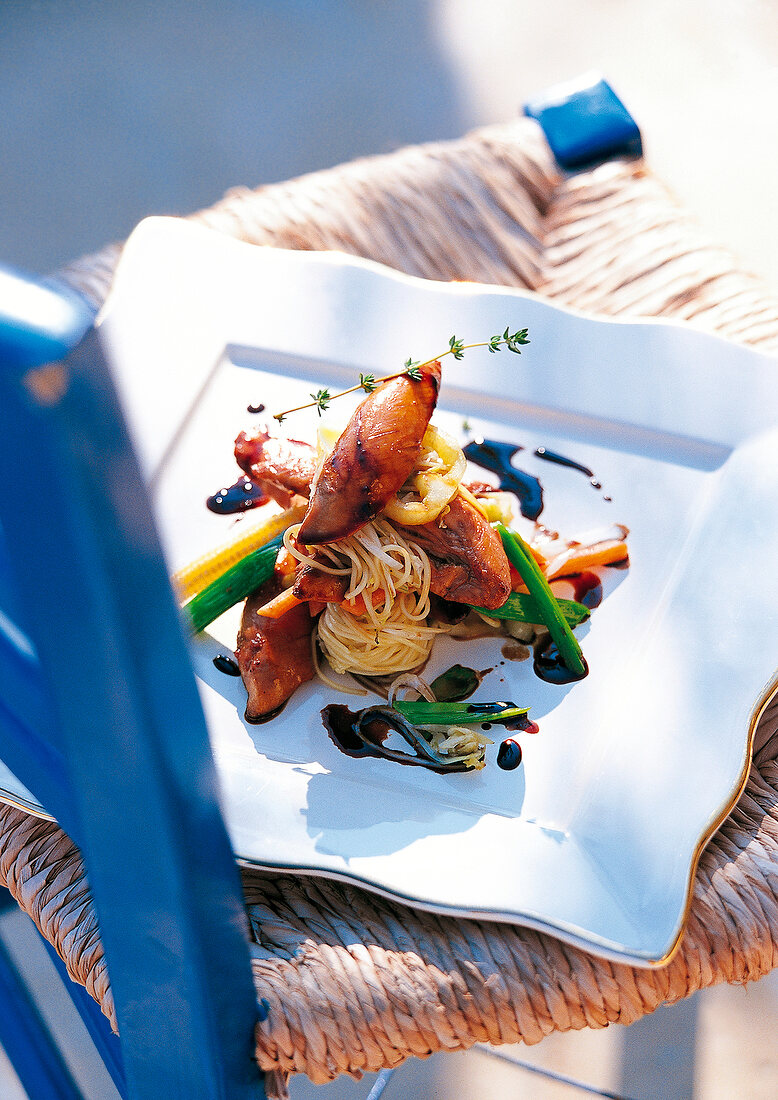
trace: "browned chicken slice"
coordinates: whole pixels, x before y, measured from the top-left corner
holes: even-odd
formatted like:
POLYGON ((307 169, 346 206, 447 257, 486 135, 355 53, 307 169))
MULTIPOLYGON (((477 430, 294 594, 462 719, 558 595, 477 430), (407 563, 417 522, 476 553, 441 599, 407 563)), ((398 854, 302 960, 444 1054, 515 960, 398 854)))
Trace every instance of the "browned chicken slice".
POLYGON ((324 603, 333 602, 339 603, 343 601, 350 580, 347 576, 328 573, 321 571, 306 563, 298 566, 293 587, 293 593, 298 599, 324 603))
MULTIPOLYGON (((406 536, 418 542, 429 554, 432 570, 432 592, 453 602, 472 603, 491 610, 505 602, 511 590, 509 566, 499 537, 477 510, 460 497, 455 497, 443 518, 428 524, 401 528, 406 536)), ((263 429, 250 436, 243 434, 236 440, 235 453, 241 468, 281 504, 286 507, 295 496, 305 498, 309 496, 316 467, 316 453, 310 445, 298 441, 271 437, 263 429)), ((305 599, 341 602, 341 579, 306 568, 297 570, 294 593, 305 599)), ((355 485, 343 493, 344 498, 355 493, 362 495, 359 470, 353 469, 355 485)), ((353 530, 362 525, 365 520, 355 524, 353 530)), ((300 542, 307 542, 300 531, 300 542)), ((426 426, 420 431, 419 444, 426 426)))
POLYGON ((406 375, 401 375, 385 383, 367 396, 359 405, 331 453, 322 465, 312 488, 310 504, 298 534, 301 542, 311 545, 335 541, 353 533, 378 514, 411 473, 421 448, 423 436, 435 407, 440 383, 440 363, 436 361, 421 368, 421 378, 416 382, 406 375))
POLYGON ((294 501, 295 497, 307 499, 317 467, 317 452, 309 443, 283 438, 271 437, 265 429, 260 429, 251 435, 242 432, 235 441, 235 457, 238 464, 251 479, 282 507, 289 507, 294 501))
POLYGON ((498 608, 506 601, 511 591, 510 568, 500 537, 487 521, 468 501, 456 495, 442 516, 430 523, 416 526, 398 526, 406 537, 420 545, 428 554, 432 568, 431 587, 432 592, 451 601, 475 605, 491 610, 498 608))
POLYGON ((281 708, 301 684, 313 678, 315 671, 313 663, 311 640, 313 621, 306 603, 300 604, 279 618, 268 618, 259 614, 260 608, 278 591, 275 581, 261 587, 247 599, 237 640, 236 658, 248 696, 245 717, 248 722, 258 722, 270 716, 281 708))

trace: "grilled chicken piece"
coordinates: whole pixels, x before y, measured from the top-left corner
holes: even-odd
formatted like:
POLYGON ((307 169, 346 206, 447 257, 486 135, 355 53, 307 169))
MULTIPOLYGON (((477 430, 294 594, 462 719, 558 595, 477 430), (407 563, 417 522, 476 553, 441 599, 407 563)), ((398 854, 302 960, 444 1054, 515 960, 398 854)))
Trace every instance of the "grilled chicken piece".
POLYGON ((235 441, 235 458, 242 470, 274 500, 286 509, 297 499, 308 500, 317 465, 317 452, 310 444, 300 441, 270 436, 266 429, 260 429, 251 435, 242 432, 235 441))
POLYGON ((323 603, 332 602, 339 603, 343 601, 349 584, 349 577, 342 575, 337 575, 323 572, 306 563, 298 566, 293 587, 293 594, 299 599, 323 603))
POLYGON ((385 383, 367 396, 359 405, 331 453, 322 465, 312 487, 310 503, 299 532, 300 541, 309 545, 336 541, 353 533, 378 514, 410 475, 420 450, 423 437, 436 404, 440 381, 440 363, 436 361, 421 368, 421 380, 415 381, 404 374, 385 383))
POLYGON ((406 537, 420 545, 428 554, 432 566, 431 591, 437 595, 458 603, 473 604, 493 611, 506 601, 512 589, 509 564, 499 535, 473 506, 460 496, 455 496, 441 517, 430 523, 414 526, 397 525, 406 537))
POLYGON ((279 618, 267 618, 259 614, 259 610, 278 590, 278 584, 273 580, 261 587, 247 599, 237 640, 236 658, 248 696, 245 717, 248 722, 260 722, 280 709, 301 684, 313 678, 315 673, 312 654, 311 637, 313 622, 307 604, 300 604, 279 618))
MULTIPOLYGON (((397 487, 404 482, 413 466, 436 398, 440 369, 435 362, 422 382, 414 383, 406 377, 395 378, 361 403, 334 450, 342 455, 325 489, 320 477, 318 518, 323 524, 335 518, 342 532, 315 541, 330 541, 356 530, 385 506, 394 487, 365 519, 350 512, 366 500, 374 501, 368 455, 378 456, 389 464, 393 461, 398 437, 403 437, 404 406, 407 401, 418 414, 419 393, 431 410, 415 418, 418 442, 397 487), (374 405, 360 415, 369 400, 388 392, 389 409, 382 411, 374 405), (394 435, 377 431, 380 420, 388 412, 394 413, 394 435), (348 434, 351 440, 341 448, 342 441, 348 434), (337 489, 337 476, 341 476, 343 484, 337 489)), ((455 602, 472 603, 491 610, 503 605, 511 590, 510 571, 500 538, 475 508, 458 496, 453 499, 444 516, 428 524, 401 528, 407 536, 420 544, 431 558, 433 593, 455 602)), ((295 498, 309 498, 317 464, 316 452, 308 443, 272 437, 263 429, 250 436, 242 433, 236 441, 235 452, 240 467, 271 496, 285 507, 295 498)), ((341 599, 341 579, 306 568, 297 570, 294 594, 327 602, 341 599)), ((298 537, 303 544, 314 542, 309 530, 300 530, 298 537)), ((302 527, 317 517, 312 502, 302 527)))

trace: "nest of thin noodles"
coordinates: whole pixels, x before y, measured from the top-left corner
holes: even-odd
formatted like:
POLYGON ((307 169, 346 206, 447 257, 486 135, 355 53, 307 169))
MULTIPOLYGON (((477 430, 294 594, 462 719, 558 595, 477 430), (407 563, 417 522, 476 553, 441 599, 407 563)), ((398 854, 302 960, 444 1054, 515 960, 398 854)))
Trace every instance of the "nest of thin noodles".
MULTIPOLYGON (((425 665, 436 637, 451 628, 446 624, 430 624, 430 563, 426 552, 406 533, 400 534, 391 520, 409 526, 430 522, 439 517, 457 492, 467 492, 460 483, 466 468, 465 456, 455 441, 435 427, 428 426, 414 470, 382 514, 346 538, 317 547, 314 556, 295 541, 299 526, 290 527, 285 536, 286 549, 299 561, 321 571, 347 578, 348 583, 343 603, 327 603, 316 624, 315 639, 335 673, 384 678, 425 665)), ((325 450, 336 437, 320 434, 320 449, 325 450)))
POLYGON ((387 520, 377 518, 354 534, 335 543, 318 547, 314 558, 295 542, 297 527, 289 528, 285 540, 288 549, 298 560, 324 572, 349 578, 343 603, 328 603, 317 620, 316 631, 317 640, 332 669, 338 673, 357 673, 367 676, 388 675, 419 667, 427 660, 436 636, 448 629, 445 625, 430 625, 430 563, 425 551, 411 540, 401 536, 387 520))

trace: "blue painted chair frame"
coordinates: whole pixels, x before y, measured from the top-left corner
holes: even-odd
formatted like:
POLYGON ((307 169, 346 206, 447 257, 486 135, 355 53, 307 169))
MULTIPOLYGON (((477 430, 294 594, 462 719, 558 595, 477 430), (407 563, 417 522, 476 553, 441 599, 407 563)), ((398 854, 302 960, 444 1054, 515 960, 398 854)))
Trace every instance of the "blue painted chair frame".
MULTIPOLYGON (((254 1028, 261 1015, 251 978, 248 932, 240 881, 218 803, 217 778, 182 625, 167 576, 149 502, 91 312, 79 297, 64 287, 0 273, 0 756, 78 844, 87 868, 114 992, 126 1097, 246 1098, 264 1096, 262 1076, 252 1057, 254 1028)), ((35 1057, 35 1043, 19 1033, 21 1057, 35 1057)), ((36 1092, 36 1097, 75 1095, 62 1078, 62 1090, 36 1092)), ((1 992, 12 998, 15 978, 8 975, 1 992)))

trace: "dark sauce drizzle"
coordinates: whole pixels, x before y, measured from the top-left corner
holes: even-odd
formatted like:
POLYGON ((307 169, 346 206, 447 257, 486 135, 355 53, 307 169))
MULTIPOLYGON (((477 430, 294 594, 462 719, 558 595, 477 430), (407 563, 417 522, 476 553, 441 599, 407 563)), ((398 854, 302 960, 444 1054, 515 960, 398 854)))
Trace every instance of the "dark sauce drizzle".
POLYGON ((227 675, 235 677, 240 676, 240 670, 234 659, 223 654, 219 654, 213 658, 213 665, 219 671, 227 675))
MULTIPOLYGON (((524 447, 503 442, 479 438, 471 441, 463 448, 465 456, 472 462, 499 475, 499 489, 513 493, 518 499, 522 516, 535 522, 543 510, 543 486, 538 478, 512 465, 512 458, 524 447)), ((591 469, 583 464, 540 445, 533 454, 543 460, 581 472, 588 478, 591 486, 598 491, 602 489, 602 485, 591 469)), ((603 496, 606 501, 612 500, 609 496, 603 496)))
POLYGON ((347 755, 356 758, 367 756, 382 756, 381 745, 390 732, 387 723, 379 734, 380 739, 378 744, 372 745, 358 737, 352 727, 357 714, 342 704, 327 704, 321 711, 323 723, 333 743, 343 752, 347 755))
POLYGON ((206 504, 209 510, 219 515, 230 515, 245 511, 263 504, 269 499, 266 493, 247 477, 243 476, 233 485, 219 489, 216 493, 207 498, 206 504))
POLYGON ((258 414, 265 411, 265 403, 260 403, 255 405, 251 404, 247 406, 247 411, 251 414, 258 414))
POLYGON ((502 442, 482 439, 474 439, 463 448, 466 459, 500 476, 499 489, 513 493, 518 499, 522 515, 531 520, 536 520, 543 510, 543 488, 538 478, 512 466, 511 458, 523 447, 502 442))
POLYGON ((322 721, 332 741, 339 750, 352 758, 373 757, 388 759, 403 765, 420 766, 442 774, 470 770, 462 766, 455 765, 440 767, 418 756, 414 756, 407 752, 389 748, 384 743, 392 731, 390 724, 384 719, 376 717, 362 726, 363 737, 359 736, 355 729, 356 720, 360 717, 360 713, 351 711, 347 706, 340 704, 329 704, 321 710, 322 721))
MULTIPOLYGON (((341 704, 327 704, 321 711, 323 723, 332 741, 339 750, 352 758, 371 757, 382 757, 405 765, 420 766, 445 774, 457 771, 470 770, 462 766, 437 767, 428 761, 408 753, 387 748, 384 743, 392 730, 390 723, 378 716, 362 727, 363 737, 356 732, 355 723, 360 714, 341 704)), ((505 770, 511 770, 521 763, 521 749, 515 738, 509 738, 499 746, 497 764, 505 770), (505 745, 515 746, 506 749, 505 745)), ((492 725, 502 725, 506 730, 538 733, 539 727, 524 714, 513 718, 497 719, 482 724, 483 729, 490 729, 492 725)), ((496 709, 502 709, 515 706, 512 702, 492 702, 484 704, 470 704, 467 709, 472 713, 488 715, 496 709)))
POLYGON ((514 770, 521 764, 522 758, 522 750, 518 741, 514 738, 508 738, 501 743, 498 751, 497 760, 497 766, 503 770, 514 770))
MULTIPOLYGON (((358 716, 343 704, 330 704, 321 711, 324 726, 336 747, 345 754, 353 758, 370 757, 383 757, 405 765, 421 765, 435 771, 448 772, 459 769, 437 768, 405 752, 397 752, 387 749, 383 743, 391 731, 388 723, 377 719, 369 724, 370 741, 360 737, 354 732, 354 720, 358 716)), ((520 766, 522 759, 522 749, 516 737, 508 737, 499 745, 496 765, 503 770, 514 770, 520 766)), ((529 733, 537 733, 539 729, 537 724, 523 715, 517 718, 495 722, 510 730, 519 730, 529 733)), ((489 704, 481 708, 474 704, 469 709, 475 711, 492 709, 495 704, 489 704)), ((483 729, 489 729, 493 723, 483 723, 483 729)))
POLYGON ((283 710, 287 704, 288 700, 283 702, 280 706, 264 714, 257 716, 250 716, 246 710, 244 717, 246 722, 255 725, 259 725, 267 723, 276 718, 283 710))
POLYGON ((591 610, 601 605, 603 594, 602 580, 593 572, 587 571, 564 578, 564 580, 573 586, 573 599, 591 610))
MULTIPOLYGON (((579 471, 587 477, 591 486, 598 491, 602 489, 602 485, 591 469, 583 464, 550 450, 543 446, 540 446, 533 451, 535 456, 549 462, 579 471)), ((612 498, 606 495, 603 499, 609 502, 612 498)))
POLYGON ((557 685, 563 685, 579 681, 588 675, 588 665, 583 657, 584 673, 579 674, 570 670, 561 658, 556 644, 552 642, 540 648, 536 648, 534 657, 533 668, 536 675, 545 682, 557 685))

